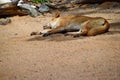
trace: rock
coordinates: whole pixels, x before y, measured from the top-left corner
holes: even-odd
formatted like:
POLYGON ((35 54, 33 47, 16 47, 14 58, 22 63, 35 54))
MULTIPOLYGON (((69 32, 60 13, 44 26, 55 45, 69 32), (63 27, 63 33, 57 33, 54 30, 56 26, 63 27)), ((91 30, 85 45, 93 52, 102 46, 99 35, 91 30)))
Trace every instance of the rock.
POLYGON ((113 2, 120 2, 120 0, 71 0, 75 3, 79 3, 83 4, 92 3, 100 3, 108 1, 113 2))
POLYGON ((108 8, 113 8, 120 7, 120 3, 116 2, 105 2, 103 3, 97 7, 100 8, 105 9, 108 8))
POLYGON ((20 0, 11 0, 13 4, 17 5, 19 1, 20 0))
POLYGON ((65 4, 65 7, 69 8, 73 8, 75 6, 73 4, 69 3, 70 4, 65 4))
POLYGON ((89 4, 84 4, 79 7, 81 8, 91 8, 93 7, 89 4))
POLYGON ((1 18, 0 21, 0 25, 5 25, 9 23, 11 23, 11 19, 9 18, 1 18))
POLYGON ((51 0, 52 3, 61 3, 66 2, 66 0, 51 0))
POLYGON ((9 3, 12 1, 10 0, 0 0, 0 4, 9 3))
MULTIPOLYGON (((12 0, 12 2, 1 4, 0 5, 0 17, 12 16, 17 15, 24 15, 29 14, 33 17, 36 17, 38 14, 37 10, 35 9, 36 7, 32 5, 28 4, 22 2, 22 0, 12 0)), ((1 0, 1 1, 2 1, 3 0, 1 0)))
POLYGON ((51 11, 50 10, 50 9, 47 5, 44 4, 40 5, 39 9, 37 10, 42 13, 47 12, 51 11))
POLYGON ((10 2, 11 3, 0 4, 0 17, 12 16, 17 15, 24 15, 28 14, 26 10, 22 10, 17 6, 13 4, 10 2))
POLYGON ((22 4, 17 6, 19 6, 19 7, 23 9, 28 10, 28 11, 32 17, 34 17, 38 16, 38 14, 37 10, 30 5, 28 4, 22 4))

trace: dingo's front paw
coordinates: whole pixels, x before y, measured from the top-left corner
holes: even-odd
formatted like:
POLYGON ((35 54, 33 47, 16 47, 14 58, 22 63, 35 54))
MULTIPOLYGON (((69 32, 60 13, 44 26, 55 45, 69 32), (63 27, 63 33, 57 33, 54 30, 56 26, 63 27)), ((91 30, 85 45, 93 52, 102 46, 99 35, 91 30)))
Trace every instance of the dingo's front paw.
POLYGON ((80 37, 80 34, 74 34, 73 36, 74 38, 79 37, 80 37))
POLYGON ((47 33, 43 33, 42 36, 45 37, 49 36, 51 34, 47 33))
POLYGON ((37 35, 37 32, 33 32, 29 35, 34 36, 32 35, 37 35))
POLYGON ((30 34, 31 36, 36 35, 41 35, 43 33, 39 32, 33 32, 30 34))

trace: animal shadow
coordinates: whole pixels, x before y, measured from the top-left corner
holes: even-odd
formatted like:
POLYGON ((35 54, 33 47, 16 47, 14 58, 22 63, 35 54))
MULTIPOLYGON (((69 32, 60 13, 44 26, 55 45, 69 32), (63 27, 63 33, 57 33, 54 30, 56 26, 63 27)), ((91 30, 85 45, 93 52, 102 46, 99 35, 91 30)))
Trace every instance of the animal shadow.
POLYGON ((86 38, 82 36, 74 38, 75 37, 70 36, 66 36, 63 34, 57 33, 59 34, 54 34, 46 37, 38 36, 40 35, 34 36, 34 37, 27 40, 28 41, 43 41, 41 40, 48 41, 64 41, 73 40, 86 38))

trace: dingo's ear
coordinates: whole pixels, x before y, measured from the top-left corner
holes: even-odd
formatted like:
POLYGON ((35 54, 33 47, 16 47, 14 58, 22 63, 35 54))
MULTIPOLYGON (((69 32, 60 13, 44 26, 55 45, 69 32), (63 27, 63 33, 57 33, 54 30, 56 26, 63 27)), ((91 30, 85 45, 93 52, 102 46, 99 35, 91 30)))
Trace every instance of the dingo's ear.
POLYGON ((55 17, 56 18, 60 17, 60 11, 58 10, 56 10, 55 17))

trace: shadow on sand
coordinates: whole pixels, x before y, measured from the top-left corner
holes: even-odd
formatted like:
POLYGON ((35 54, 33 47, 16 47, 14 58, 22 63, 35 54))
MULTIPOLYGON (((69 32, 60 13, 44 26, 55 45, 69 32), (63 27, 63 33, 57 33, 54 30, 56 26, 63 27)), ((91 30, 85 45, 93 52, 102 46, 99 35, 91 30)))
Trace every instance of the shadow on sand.
POLYGON ((57 33, 59 34, 54 34, 46 37, 38 36, 40 35, 34 36, 34 37, 27 40, 28 41, 43 41, 41 40, 48 41, 66 41, 80 39, 84 39, 85 37, 86 36, 82 36, 74 38, 75 37, 70 36, 66 36, 63 34, 57 33))

